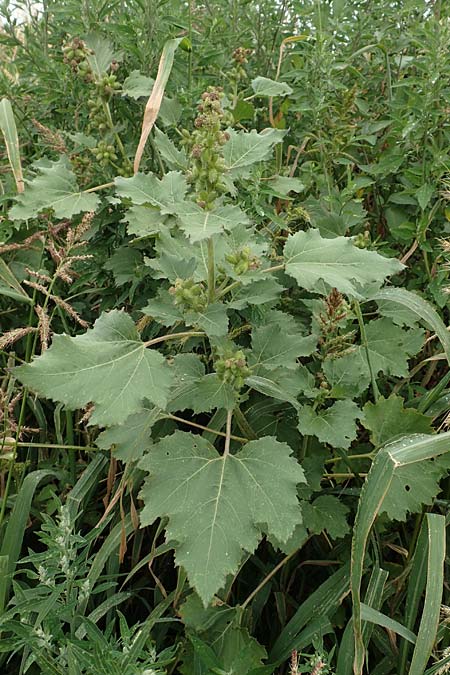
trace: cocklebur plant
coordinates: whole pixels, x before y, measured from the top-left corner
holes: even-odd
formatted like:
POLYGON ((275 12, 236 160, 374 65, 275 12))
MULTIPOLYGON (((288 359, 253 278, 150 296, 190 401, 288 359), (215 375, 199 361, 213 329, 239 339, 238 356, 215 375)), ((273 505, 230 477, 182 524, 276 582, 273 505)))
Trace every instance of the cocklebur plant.
MULTIPOLYGON (((192 134, 183 133, 181 148, 159 130, 154 139, 168 170, 160 177, 148 172, 115 179, 115 190, 124 207, 129 236, 148 243, 146 264, 160 286, 143 310, 144 322, 117 309, 100 315, 93 328, 80 336, 55 335, 51 347, 39 358, 16 369, 16 377, 34 391, 76 410, 94 404, 89 424, 107 428, 96 439, 102 449, 114 448, 117 457, 149 474, 140 491, 142 527, 166 517, 166 539, 174 543, 176 564, 185 570, 190 583, 206 607, 238 570, 244 555, 252 554, 263 537, 289 554, 313 534, 326 530, 333 539, 348 534, 347 507, 331 494, 318 496, 327 452, 341 457, 357 437, 358 421, 371 431, 381 405, 402 407, 402 399, 379 398, 377 374, 401 377, 407 373, 407 360, 421 349, 425 333, 414 323, 406 329, 391 321, 388 304, 379 305, 380 317, 366 322, 360 307, 365 301, 376 307, 376 293, 390 276, 402 271, 402 263, 356 245, 347 237, 324 238, 315 228, 288 231, 287 236, 275 236, 258 225, 245 197, 257 175, 272 174, 271 156, 274 147, 282 142, 285 132, 270 128, 262 132, 224 129, 220 91, 211 87, 202 97, 192 134), (282 424, 266 430, 255 410, 269 399, 280 403, 282 424), (371 387, 376 400, 373 409, 361 409, 360 398, 371 387), (169 435, 159 436, 162 419, 168 419, 178 428, 169 435), (324 450, 314 459, 310 454, 311 439, 324 450)), ((16 212, 24 208, 29 216, 54 203, 45 199, 45 186, 51 191, 51 175, 39 179, 39 199, 33 197, 33 183, 18 200, 16 212)), ((93 193, 75 191, 66 196, 73 213, 97 208, 99 200, 93 193)), ((416 507, 406 500, 402 513, 416 507)))

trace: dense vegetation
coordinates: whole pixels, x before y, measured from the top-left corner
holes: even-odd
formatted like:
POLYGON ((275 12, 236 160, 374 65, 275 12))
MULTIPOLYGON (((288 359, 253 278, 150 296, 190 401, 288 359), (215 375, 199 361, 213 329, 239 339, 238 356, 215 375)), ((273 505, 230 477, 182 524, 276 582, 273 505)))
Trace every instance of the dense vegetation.
POLYGON ((450 7, 444 2, 377 0, 129 0, 122 2, 49 0, 37 8, 5 1, 0 8, 0 138, 0 322, 2 447, 0 481, 0 670, 7 675, 235 675, 308 674, 435 675, 450 672, 449 610, 445 544, 450 498, 450 413, 448 303, 450 240, 450 7))

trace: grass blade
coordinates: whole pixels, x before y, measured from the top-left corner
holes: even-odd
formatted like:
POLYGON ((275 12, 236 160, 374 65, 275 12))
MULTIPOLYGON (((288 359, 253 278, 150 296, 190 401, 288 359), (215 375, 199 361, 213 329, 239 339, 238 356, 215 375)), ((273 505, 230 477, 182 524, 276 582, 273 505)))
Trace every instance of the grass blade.
POLYGON ((6 148, 10 165, 13 172, 18 193, 24 192, 24 184, 21 161, 18 135, 11 103, 8 98, 3 98, 0 102, 0 128, 4 136, 6 148))
POLYGON ((416 636, 414 633, 398 622, 375 609, 361 602, 361 618, 365 621, 378 625, 396 633, 412 644, 416 644, 416 636))
MULTIPOLYGON (((422 596, 426 583, 426 579, 428 548, 427 524, 424 520, 417 540, 415 550, 408 579, 408 584, 405 608, 405 613, 404 622, 406 627, 411 630, 413 629, 416 621, 422 596)), ((407 670, 407 661, 410 649, 408 642, 403 641, 400 648, 399 659, 399 675, 406 675, 407 670)))
POLYGON ((440 608, 444 582, 445 540, 445 516, 436 514, 427 514, 428 546, 427 581, 424 606, 416 643, 409 672, 409 675, 422 675, 425 669, 433 648, 439 623, 440 608))
POLYGON ((270 663, 280 663, 288 658, 296 645, 299 634, 306 625, 314 620, 327 615, 333 610, 337 608, 349 592, 349 567, 345 565, 327 579, 314 593, 312 593, 303 603, 282 631, 272 649, 270 656, 270 663))
POLYGON ((405 447, 405 439, 388 445, 381 449, 375 459, 362 489, 355 521, 354 532, 352 543, 351 568, 351 588, 353 604, 353 616, 355 647, 354 675, 361 675, 364 663, 364 645, 362 635, 361 618, 361 586, 365 553, 368 539, 371 529, 391 484, 396 468, 429 459, 449 451, 450 431, 436 436, 410 438, 410 443, 405 447))
MULTIPOLYGON (((6 600, 11 583, 12 578, 21 550, 23 540, 28 521, 33 498, 36 490, 41 481, 48 477, 57 475, 53 470, 39 470, 31 473, 26 476, 16 497, 14 505, 10 515, 0 550, 0 557, 8 557, 8 563, 7 574, 0 576, 0 599, 6 600)), ((4 604, 0 604, 0 614, 4 609, 4 604)))

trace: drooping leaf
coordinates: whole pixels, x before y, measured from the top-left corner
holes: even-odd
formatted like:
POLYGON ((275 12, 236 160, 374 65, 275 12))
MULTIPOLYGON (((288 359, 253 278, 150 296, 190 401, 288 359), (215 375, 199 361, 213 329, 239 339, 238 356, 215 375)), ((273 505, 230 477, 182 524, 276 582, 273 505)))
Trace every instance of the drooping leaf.
POLYGON ((397 437, 418 433, 431 434, 433 430, 432 427, 431 418, 423 414, 412 408, 404 408, 404 402, 401 397, 393 394, 387 399, 380 397, 376 403, 369 402, 363 407, 364 417, 362 423, 371 433, 371 441, 375 446, 379 446, 397 437))
POLYGON ((114 310, 102 315, 85 334, 73 338, 66 335, 54 335, 52 346, 46 352, 31 363, 19 367, 14 371, 20 381, 41 395, 63 403, 71 409, 80 408, 90 403, 96 404, 91 419, 91 423, 106 426, 123 423, 127 417, 141 410, 145 399, 161 408, 165 408, 171 383, 171 371, 163 356, 155 350, 148 349, 142 341, 131 317, 120 311, 114 310))
POLYGON ((157 408, 147 408, 127 418, 124 424, 112 426, 100 433, 95 442, 98 447, 105 450, 113 449, 114 456, 122 462, 135 462, 140 460, 144 454, 152 446, 151 431, 153 426, 161 417, 161 411, 157 408))
POLYGON ((298 430, 304 435, 315 435, 322 442, 330 444, 334 447, 348 449, 351 443, 356 437, 357 433, 356 420, 361 416, 361 412, 355 403, 348 399, 337 401, 330 407, 316 413, 311 406, 301 406, 299 413, 299 421, 298 430))
POLYGON ((249 363, 253 366, 261 366, 268 370, 276 368, 280 366, 291 369, 295 369, 297 365, 297 358, 303 356, 309 356, 314 350, 318 339, 312 335, 304 337, 295 334, 287 334, 278 323, 267 324, 253 329, 252 334, 252 350, 249 354, 249 363))
POLYGON ((299 193, 305 191, 305 186, 299 178, 286 176, 276 176, 275 178, 271 179, 267 182, 267 185, 272 192, 279 196, 283 197, 287 197, 291 191, 292 192, 299 193))
POLYGON ((255 94, 259 96, 267 96, 271 97, 278 96, 283 96, 291 94, 293 90, 288 84, 281 82, 275 81, 265 77, 259 76, 252 80, 251 83, 252 88, 255 94))
POLYGON ((273 129, 266 130, 259 133, 254 130, 250 132, 240 131, 229 129, 230 138, 223 148, 223 154, 226 165, 229 170, 233 171, 247 167, 257 162, 267 159, 270 155, 274 146, 282 140, 286 132, 281 130, 273 129))
POLYGON ((9 217, 14 220, 20 219, 25 220, 37 216, 43 209, 52 209, 56 218, 70 218, 82 212, 94 211, 99 203, 98 195, 79 190, 74 173, 71 170, 67 159, 63 155, 58 161, 50 162, 48 166, 39 167, 40 174, 30 181, 26 181, 25 191, 16 197, 17 203, 9 212, 9 217))
POLYGON ((122 83, 122 95, 137 99, 141 97, 147 97, 149 96, 154 84, 154 79, 144 75, 138 70, 132 70, 122 83))
POLYGON ((184 176, 181 172, 171 171, 159 179, 152 173, 146 174, 138 173, 129 178, 118 177, 115 179, 116 187, 116 191, 119 196, 131 199, 134 205, 150 204, 156 206, 160 209, 161 214, 172 214, 176 212, 175 205, 184 199, 187 189, 187 184, 184 176))
POLYGON ((155 278, 166 279, 173 283, 178 279, 187 279, 193 276, 197 263, 195 258, 186 257, 182 258, 163 251, 158 258, 146 259, 146 265, 156 271, 152 274, 155 278))
POLYGON ((212 211, 203 209, 194 202, 185 202, 176 204, 176 211, 178 218, 179 225, 193 243, 207 239, 216 234, 231 230, 238 225, 246 225, 248 222, 248 217, 239 207, 231 205, 217 206, 212 211))
POLYGON ((143 274, 146 270, 142 263, 142 253, 137 249, 127 246, 123 246, 115 250, 112 256, 108 259, 104 265, 104 269, 111 271, 118 287, 131 281, 136 281, 143 278, 143 274))
POLYGON ((318 231, 312 229, 307 231, 300 231, 288 238, 284 250, 284 255, 286 262, 285 272, 297 280, 298 285, 310 291, 320 292, 319 282, 324 281, 330 288, 336 288, 343 293, 357 298, 361 297, 362 287, 374 282, 381 283, 390 275, 397 273, 403 269, 403 265, 395 259, 388 259, 375 252, 357 248, 346 237, 336 237, 332 239, 323 239, 318 231))
POLYGON ((162 516, 168 516, 167 538, 177 541, 176 562, 186 570, 190 581, 206 606, 228 576, 236 571, 244 551, 253 552, 264 531, 285 542, 301 518, 296 491, 296 484, 305 480, 302 469, 290 456, 292 452, 288 445, 267 437, 246 444, 237 454, 220 455, 206 439, 187 433, 177 432, 171 436, 163 438, 141 462, 139 466, 150 473, 141 492, 145 505, 140 516, 143 526, 162 516))

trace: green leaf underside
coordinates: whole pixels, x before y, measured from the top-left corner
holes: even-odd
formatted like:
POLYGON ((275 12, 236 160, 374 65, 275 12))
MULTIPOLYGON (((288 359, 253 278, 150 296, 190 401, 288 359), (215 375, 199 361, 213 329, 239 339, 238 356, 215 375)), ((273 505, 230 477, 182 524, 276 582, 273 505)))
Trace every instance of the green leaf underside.
POLYGON ((99 203, 99 199, 97 195, 80 191, 77 184, 75 175, 70 169, 70 165, 66 157, 62 156, 58 161, 52 163, 47 167, 43 166, 39 169, 41 173, 32 180, 28 182, 24 192, 16 197, 17 203, 9 212, 9 216, 12 220, 21 219, 25 220, 37 216, 43 209, 53 209, 56 218, 69 218, 82 212, 94 211, 99 203))
POLYGON ((238 225, 245 225, 249 223, 248 218, 244 212, 238 207, 233 205, 219 206, 215 207, 214 210, 205 210, 193 202, 185 202, 176 204, 176 211, 180 227, 193 243, 207 239, 216 234, 231 230, 238 225))
POLYGON ((354 246, 348 238, 342 237, 335 237, 331 239, 323 239, 318 230, 311 229, 307 231, 301 231, 289 237, 284 248, 284 254, 286 262, 285 272, 296 280, 300 287, 314 291, 318 291, 318 283, 322 281, 332 288, 336 288, 341 292, 359 299, 363 287, 375 282, 380 284, 389 276, 402 270, 404 266, 395 259, 386 258, 373 251, 363 250, 354 246))
POLYGON ((291 447, 271 437, 265 437, 248 443, 235 455, 221 456, 210 443, 201 437, 179 431, 160 441, 140 463, 141 468, 151 473, 140 493, 145 505, 141 515, 141 525, 151 524, 157 517, 168 516, 167 538, 178 541, 176 560, 187 572, 190 581, 206 605, 223 584, 227 575, 237 571, 244 550, 252 553, 264 533, 271 534, 281 541, 286 541, 301 518, 296 489, 297 483, 304 482, 304 472, 291 455, 291 447))
POLYGON ((210 337, 218 337, 226 335, 228 331, 228 318, 225 305, 221 303, 212 303, 207 306, 205 310, 197 312, 191 311, 186 313, 186 321, 187 325, 194 325, 205 331, 206 334, 210 337))
POLYGON ((145 399, 161 408, 165 408, 171 383, 171 371, 164 358, 159 352, 146 348, 131 318, 123 312, 115 310, 102 315, 85 334, 74 338, 66 335, 56 335, 49 350, 29 364, 18 367, 15 372, 20 381, 41 395, 63 403, 70 409, 77 409, 94 402, 95 409, 91 417, 91 424, 106 426, 123 423, 129 415, 140 411, 145 399))
POLYGON ((317 413, 310 406, 301 406, 299 410, 299 423, 298 428, 302 435, 314 435, 322 442, 327 443, 335 447, 348 449, 352 441, 356 439, 357 431, 356 420, 361 416, 361 412, 358 407, 353 401, 347 399, 337 401, 330 407, 317 413))

